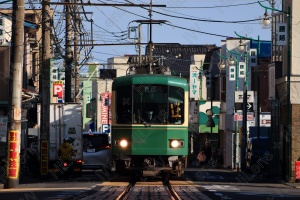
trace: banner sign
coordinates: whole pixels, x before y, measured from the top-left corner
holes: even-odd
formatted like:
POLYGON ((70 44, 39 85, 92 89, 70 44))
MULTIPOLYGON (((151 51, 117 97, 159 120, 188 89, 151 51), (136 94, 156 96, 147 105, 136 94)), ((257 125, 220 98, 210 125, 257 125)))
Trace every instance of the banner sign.
POLYGON ((199 74, 199 71, 197 67, 195 66, 197 65, 190 65, 190 91, 189 95, 190 93, 190 98, 200 99, 199 98, 199 92, 200 86, 200 82, 198 78, 199 74))
POLYGON ((277 45, 283 46, 287 45, 287 24, 285 23, 278 23, 277 30, 277 45))
POLYGON ((7 165, 8 163, 8 177, 11 178, 15 178, 17 179, 19 175, 20 156, 20 131, 16 130, 10 130, 10 131, 8 134, 8 146, 9 148, 7 165))
POLYGON ((231 81, 235 81, 236 79, 236 67, 234 66, 229 66, 229 80, 231 81))
POLYGON ((246 71, 245 73, 246 67, 246 63, 244 62, 239 62, 239 65, 238 78, 245 78, 245 75, 246 71))
POLYGON ((111 97, 111 93, 107 92, 105 93, 101 93, 101 124, 111 124, 111 119, 110 121, 111 117, 110 106, 111 97))

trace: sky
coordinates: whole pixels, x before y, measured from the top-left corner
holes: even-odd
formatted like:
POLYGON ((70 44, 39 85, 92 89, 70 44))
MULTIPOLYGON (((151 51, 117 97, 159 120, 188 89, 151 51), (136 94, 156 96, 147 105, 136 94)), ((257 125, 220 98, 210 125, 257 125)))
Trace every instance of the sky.
MULTIPOLYGON (((240 35, 256 39, 259 35, 261 40, 271 40, 271 29, 263 28, 260 18, 262 18, 266 10, 258 4, 257 0, 153 0, 152 17, 153 20, 163 20, 166 22, 160 25, 156 24, 152 25, 152 43, 178 43, 184 45, 197 45, 210 44, 221 45, 221 40, 225 40, 228 37, 237 37, 234 32, 236 32, 240 35), (167 7, 155 7, 155 5, 163 5, 167 7)), ((133 7, 91 6, 85 6, 83 10, 87 13, 86 18, 93 19, 93 32, 89 23, 84 21, 84 31, 89 34, 93 33, 94 44, 110 44, 131 43, 135 41, 128 38, 128 28, 140 25, 134 20, 144 20, 149 19, 149 9, 138 7, 133 7)), ((137 46, 133 45, 106 45, 102 46, 95 46, 91 53, 91 62, 106 63, 108 58, 115 57, 120 57, 130 54, 137 54, 137 46)), ((62 24, 64 17, 63 5, 51 5, 51 8, 55 10, 55 16, 54 25, 56 30, 61 38, 65 38, 65 28, 62 24)), ((129 3, 150 5, 151 0, 90 0, 91 3, 106 4, 124 4, 129 3)), ((149 24, 142 24, 142 43, 147 43, 150 38, 149 24)), ((25 0, 27 8, 34 6, 36 8, 42 8, 37 3, 41 0, 25 0)), ((275 8, 280 9, 281 0, 275 0, 275 8)), ((260 0, 266 6, 271 7, 269 0, 260 0)), ((51 0, 51 2, 61 2, 61 0, 51 0)), ((145 50, 145 46, 143 46, 142 53, 144 54, 145 50)), ((135 32, 131 32, 130 36, 133 37, 135 32)), ((81 54, 81 59, 87 55, 81 54)), ((81 0, 85 3, 89 0, 81 0)), ((272 12, 268 10, 269 15, 272 12)))
MULTIPOLYGON (((257 0, 164 0, 154 0, 152 5, 166 5, 166 7, 153 7, 152 20, 166 20, 165 24, 157 25, 159 24, 152 25, 152 43, 177 43, 189 45, 215 44, 220 47, 221 41, 229 37, 237 37, 234 32, 235 31, 240 35, 250 37, 256 39, 259 35, 261 40, 270 40, 271 36, 271 29, 262 28, 261 20, 256 20, 264 17, 265 9, 258 4, 257 0), (241 22, 241 21, 255 20, 248 22, 241 22), (212 22, 214 21, 222 21, 220 22, 212 22)), ((134 42, 130 39, 118 41, 119 37, 112 37, 112 33, 116 33, 128 30, 128 27, 140 25, 134 20, 142 20, 149 19, 149 10, 136 7, 98 7, 87 7, 86 11, 94 12, 93 17, 95 22, 94 31, 94 35, 95 43, 113 43, 134 42)), ((126 54, 137 54, 136 46, 107 46, 95 47, 92 54, 95 62, 105 63, 108 58, 116 56, 122 56, 126 54)), ((142 28, 142 42, 146 43, 150 40, 149 26, 143 23, 142 28)), ((109 3, 125 3, 130 1, 117 0, 119 1, 100 1, 94 0, 90 2, 109 3)), ((150 0, 133 0, 132 3, 139 4, 150 4, 150 0)), ((260 1, 266 6, 271 7, 268 1, 260 1)), ((281 1, 277 0, 276 7, 280 5, 281 1)), ((269 14, 272 11, 268 10, 269 14)), ((145 52, 143 47, 143 53, 145 52)))

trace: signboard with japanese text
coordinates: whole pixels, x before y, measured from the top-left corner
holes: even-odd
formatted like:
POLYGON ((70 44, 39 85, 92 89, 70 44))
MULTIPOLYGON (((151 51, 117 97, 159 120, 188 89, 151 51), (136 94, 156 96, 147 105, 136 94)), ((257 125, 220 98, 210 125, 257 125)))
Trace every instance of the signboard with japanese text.
POLYGON ((49 160, 48 151, 49 147, 48 146, 48 141, 41 141, 40 148, 41 148, 40 165, 41 166, 40 169, 41 175, 47 175, 48 173, 48 158, 49 160))
POLYGON ((101 118, 101 124, 111 124, 111 118, 110 105, 111 97, 111 93, 107 92, 105 93, 101 93, 101 116, 100 114, 101 118))
MULTIPOLYGON (((245 92, 241 91, 235 91, 235 103, 243 103, 243 93, 245 92)), ((254 91, 247 91, 247 103, 254 103, 254 91)))
POLYGON ((277 28, 277 45, 282 46, 287 45, 287 24, 285 23, 278 23, 277 28))
POLYGON ((8 177, 11 178, 17 178, 19 177, 19 173, 20 155, 20 131, 18 130, 10 130, 10 131, 8 134, 8 151, 9 149, 8 156, 7 164, 8 166, 8 177))
POLYGON ((271 127, 271 113, 261 113, 260 118, 260 126, 263 127, 271 127))
POLYGON ((239 65, 238 78, 245 78, 245 75, 246 71, 245 73, 246 67, 246 63, 244 62, 239 62, 239 65))
POLYGON ((7 117, 3 116, 1 117, 0 118, 0 141, 5 142, 6 142, 7 132, 7 124, 8 120, 7 117))
POLYGON ((253 67, 257 66, 257 49, 250 49, 249 58, 250 58, 249 61, 250 61, 249 64, 252 68, 253 67))
POLYGON ((231 81, 235 81, 236 79, 236 67, 234 66, 229 66, 229 80, 231 81))
MULTIPOLYGON (((235 112, 234 115, 234 121, 243 121, 243 113, 241 112, 235 112)), ((254 113, 252 112, 247 112, 247 121, 253 121, 254 119, 254 113)))
POLYGON ((198 78, 199 74, 199 69, 195 66, 197 65, 190 65, 190 91, 189 95, 190 93, 190 98, 199 99, 199 92, 200 86, 200 82, 198 78))

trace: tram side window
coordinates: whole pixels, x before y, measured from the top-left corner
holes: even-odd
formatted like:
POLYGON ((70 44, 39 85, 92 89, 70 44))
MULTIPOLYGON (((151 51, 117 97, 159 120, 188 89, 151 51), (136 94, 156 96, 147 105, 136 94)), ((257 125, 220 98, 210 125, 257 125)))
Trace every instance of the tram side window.
POLYGON ((119 87, 116 92, 116 114, 117 114, 116 118, 116 122, 119 123, 123 123, 128 124, 132 123, 132 85, 128 86, 119 87))
POLYGON ((167 122, 167 114, 166 116, 167 110, 167 86, 161 85, 135 85, 133 90, 134 92, 134 115, 133 113, 134 122, 132 123, 140 124, 144 123, 161 124, 166 124, 167 122))
POLYGON ((184 122, 184 91, 183 89, 178 87, 170 86, 169 89, 169 95, 168 99, 169 109, 169 123, 172 124, 183 124, 184 122))

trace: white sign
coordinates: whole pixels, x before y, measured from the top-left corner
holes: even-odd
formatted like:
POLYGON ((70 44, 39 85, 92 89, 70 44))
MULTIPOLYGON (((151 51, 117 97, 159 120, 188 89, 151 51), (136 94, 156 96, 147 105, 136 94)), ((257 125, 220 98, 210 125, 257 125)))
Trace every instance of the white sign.
POLYGON ((267 114, 261 114, 260 117, 260 126, 263 127, 271 127, 271 114, 269 113, 267 114))
POLYGON ((257 49, 250 49, 250 57, 249 55, 250 59, 250 66, 253 67, 257 66, 257 49))
POLYGON ((245 78, 246 68, 246 63, 244 62, 239 62, 239 66, 238 77, 241 78, 245 78))
MULTIPOLYGON (((243 103, 243 93, 245 92, 241 91, 235 91, 235 103, 243 103)), ((247 103, 254 103, 254 91, 247 91, 247 103)))
POLYGON ((235 66, 229 66, 229 80, 231 81, 235 81, 236 79, 236 70, 235 72, 236 68, 235 66))
POLYGON ((285 23, 278 23, 277 28, 277 45, 281 45, 282 46, 287 45, 287 24, 285 23))
POLYGON ((195 66, 197 65, 190 65, 190 98, 200 99, 199 98, 199 92, 200 86, 200 82, 198 78, 199 74, 199 69, 195 66))
POLYGON ((110 133, 110 125, 108 124, 102 124, 102 132, 110 133))
POLYGON ((6 142, 7 132, 7 125, 8 121, 7 117, 3 117, 5 116, 1 117, 0 118, 0 141, 5 142, 6 142))

